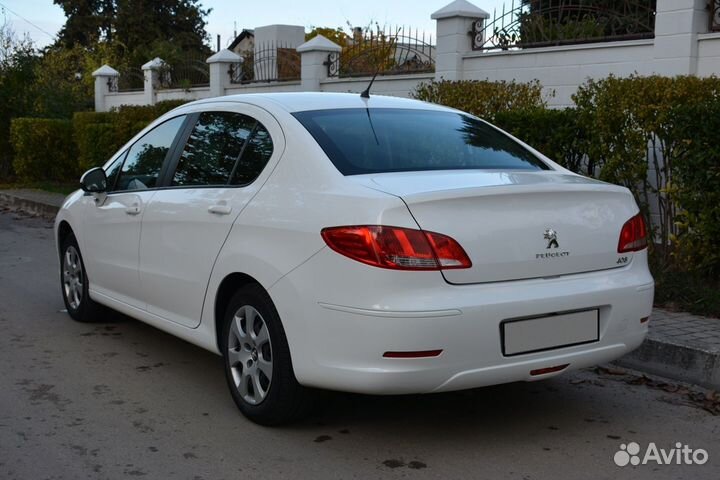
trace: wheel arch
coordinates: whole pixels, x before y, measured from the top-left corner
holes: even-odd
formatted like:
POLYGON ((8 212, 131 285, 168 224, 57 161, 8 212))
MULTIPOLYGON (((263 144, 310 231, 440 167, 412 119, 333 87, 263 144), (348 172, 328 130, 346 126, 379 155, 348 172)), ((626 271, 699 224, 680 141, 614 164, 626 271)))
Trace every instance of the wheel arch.
POLYGON ((71 235, 75 235, 74 231, 70 225, 66 220, 62 220, 58 225, 57 232, 57 241, 58 251, 59 255, 62 255, 62 245, 66 238, 67 238, 71 235))
POLYGON ((257 280, 253 277, 245 273, 239 272, 235 272, 227 275, 223 279, 218 288, 215 297, 214 311, 215 335, 215 341, 218 351, 221 351, 221 338, 223 331, 223 327, 225 311, 229 302, 238 289, 250 284, 254 284, 259 286, 267 292, 267 289, 257 280))

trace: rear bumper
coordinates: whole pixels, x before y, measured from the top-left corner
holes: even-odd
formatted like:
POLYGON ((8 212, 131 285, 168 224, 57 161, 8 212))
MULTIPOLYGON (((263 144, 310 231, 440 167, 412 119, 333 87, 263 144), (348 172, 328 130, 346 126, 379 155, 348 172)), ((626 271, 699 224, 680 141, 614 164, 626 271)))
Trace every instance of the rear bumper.
POLYGON ((651 315, 654 287, 644 252, 637 254, 630 265, 619 269, 554 278, 475 285, 448 285, 439 272, 397 272, 369 267, 346 259, 326 249, 279 281, 270 291, 284 324, 298 381, 307 386, 337 390, 376 394, 422 393, 457 390, 516 381, 547 378, 563 372, 531 377, 530 370, 569 364, 566 371, 613 360, 638 347, 646 336, 648 323, 641 323, 640 319, 651 315), (507 319, 583 309, 599 309, 599 342, 507 357, 501 352, 500 323, 507 319), (382 357, 386 351, 421 351, 442 349, 439 357, 415 359, 392 359, 382 357))

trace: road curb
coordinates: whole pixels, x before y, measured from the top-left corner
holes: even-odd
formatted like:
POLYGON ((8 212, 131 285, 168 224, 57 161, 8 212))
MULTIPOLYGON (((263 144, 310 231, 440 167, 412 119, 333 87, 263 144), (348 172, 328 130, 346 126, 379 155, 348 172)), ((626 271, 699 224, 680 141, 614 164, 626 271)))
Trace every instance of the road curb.
POLYGON ((55 205, 5 192, 0 192, 0 206, 6 207, 12 211, 20 211, 34 215, 42 216, 47 218, 54 219, 58 212, 60 207, 55 205))
POLYGON ((711 389, 720 391, 720 354, 700 348, 677 344, 669 341, 647 338, 639 348, 615 362, 618 365, 679 381, 695 384, 711 389))

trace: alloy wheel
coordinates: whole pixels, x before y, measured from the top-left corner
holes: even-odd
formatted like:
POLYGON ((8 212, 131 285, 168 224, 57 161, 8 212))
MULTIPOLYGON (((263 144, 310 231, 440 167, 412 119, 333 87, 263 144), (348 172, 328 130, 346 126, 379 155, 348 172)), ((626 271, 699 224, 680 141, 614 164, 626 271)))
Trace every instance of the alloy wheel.
POLYGON ((272 348, 267 325, 261 314, 252 306, 246 305, 239 308, 232 317, 228 341, 228 360, 235 386, 243 400, 252 405, 260 404, 266 398, 272 380, 273 366, 272 348))
POLYGON ((63 286, 65 295, 70 307, 76 311, 81 305, 83 294, 83 282, 84 282, 82 265, 79 254, 76 248, 71 245, 65 250, 65 254, 63 258, 63 286))

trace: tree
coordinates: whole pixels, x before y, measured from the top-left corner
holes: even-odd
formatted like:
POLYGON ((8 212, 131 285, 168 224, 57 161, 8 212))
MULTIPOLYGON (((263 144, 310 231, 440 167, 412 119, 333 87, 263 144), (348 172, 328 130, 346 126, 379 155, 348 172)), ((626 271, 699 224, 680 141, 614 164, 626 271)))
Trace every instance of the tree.
POLYGON ((345 33, 342 27, 333 28, 327 27, 312 27, 310 32, 305 35, 305 39, 307 42, 318 35, 321 35, 344 48, 350 43, 351 37, 345 33))
POLYGON ((139 65, 146 62, 157 49, 159 44, 170 45, 178 51, 207 53, 210 49, 205 45, 209 38, 205 29, 206 23, 205 19, 212 9, 203 9, 200 0, 54 0, 54 3, 62 7, 67 18, 56 46, 69 48, 77 44, 89 49, 94 49, 100 43, 106 43, 118 49, 123 57, 139 65))
POLYGON ((70 118, 74 112, 92 109, 94 104, 94 80, 90 74, 97 68, 99 61, 94 53, 79 45, 68 48, 53 48, 47 49, 41 59, 36 63, 33 84, 27 87, 31 92, 33 99, 32 105, 28 115, 50 118, 70 118))
POLYGON ((15 117, 24 115, 31 110, 32 102, 32 94, 27 86, 33 84, 35 68, 39 59, 31 41, 28 37, 18 38, 9 22, 5 20, 0 25, 0 183, 6 182, 12 173, 12 152, 9 141, 11 120, 15 117))
POLYGON ((53 0, 55 4, 60 6, 63 10, 67 19, 65 24, 58 35, 58 44, 69 48, 77 44, 90 49, 102 39, 112 41, 112 22, 115 12, 115 2, 111 0, 53 0))

